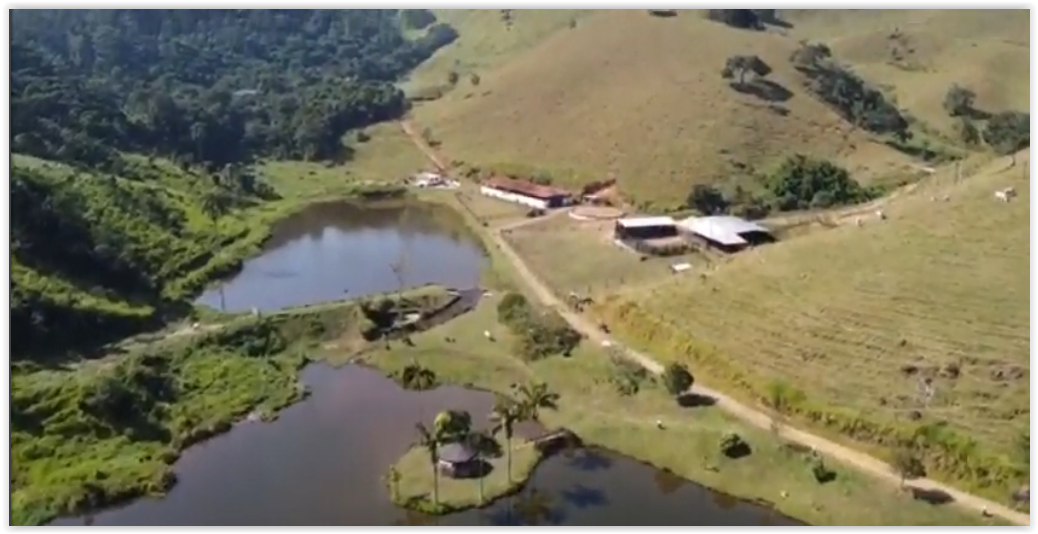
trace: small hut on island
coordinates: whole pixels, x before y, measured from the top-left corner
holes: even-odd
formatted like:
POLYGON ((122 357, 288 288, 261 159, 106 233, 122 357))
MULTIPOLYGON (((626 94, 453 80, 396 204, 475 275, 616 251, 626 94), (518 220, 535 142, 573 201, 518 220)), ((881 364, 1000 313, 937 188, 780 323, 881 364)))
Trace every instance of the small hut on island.
POLYGON ((468 478, 480 475, 481 460, 477 451, 467 444, 459 442, 453 442, 443 445, 438 452, 438 467, 442 473, 453 478, 468 478))

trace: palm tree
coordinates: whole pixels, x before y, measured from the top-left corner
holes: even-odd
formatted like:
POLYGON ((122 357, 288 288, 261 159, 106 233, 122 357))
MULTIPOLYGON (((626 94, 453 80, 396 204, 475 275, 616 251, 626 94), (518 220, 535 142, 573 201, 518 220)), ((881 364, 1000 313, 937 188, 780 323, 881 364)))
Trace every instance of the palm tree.
MULTIPOLYGON (((496 444, 494 435, 490 432, 485 430, 476 430, 469 432, 465 438, 469 445, 476 453, 478 458, 481 462, 487 457, 494 453, 496 449, 496 444)), ((484 480, 486 477, 486 472, 480 472, 478 478, 479 504, 485 504, 485 495, 484 480)))
POLYGON ((526 420, 539 421, 540 408, 556 410, 558 401, 560 397, 557 393, 551 392, 545 383, 533 383, 528 385, 521 385, 516 388, 519 398, 519 404, 522 409, 523 415, 522 420, 526 420))
POLYGON ((419 435, 418 446, 425 448, 429 455, 429 459, 433 474, 433 491, 432 500, 434 507, 438 507, 438 486, 439 480, 438 455, 441 438, 435 429, 431 430, 421 423, 416 423, 416 429, 419 435))
POLYGON ((503 431, 506 441, 506 472, 508 484, 511 484, 511 467, 512 439, 514 435, 514 427, 517 422, 521 421, 524 413, 523 407, 512 399, 506 398, 499 398, 494 407, 491 413, 491 421, 493 425, 491 433, 496 434, 503 431))

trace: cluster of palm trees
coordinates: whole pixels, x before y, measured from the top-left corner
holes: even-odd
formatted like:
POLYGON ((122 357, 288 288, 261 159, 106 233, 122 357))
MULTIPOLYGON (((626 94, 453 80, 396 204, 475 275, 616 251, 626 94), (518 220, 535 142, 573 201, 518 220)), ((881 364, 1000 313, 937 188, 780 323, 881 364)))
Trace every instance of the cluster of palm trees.
MULTIPOLYGON (((491 413, 490 420, 491 426, 487 429, 473 429, 470 413, 462 411, 448 411, 440 413, 431 427, 421 423, 416 424, 418 435, 417 444, 427 452, 433 475, 433 489, 432 500, 434 508, 439 506, 439 449, 445 444, 463 442, 470 446, 482 458, 496 453, 497 435, 501 434, 505 437, 506 475, 511 486, 512 444, 517 424, 528 421, 538 421, 542 409, 557 409, 559 395, 549 390, 545 383, 532 383, 513 386, 514 397, 499 397, 491 413)), ((483 473, 478 478, 479 503, 485 502, 483 473)))

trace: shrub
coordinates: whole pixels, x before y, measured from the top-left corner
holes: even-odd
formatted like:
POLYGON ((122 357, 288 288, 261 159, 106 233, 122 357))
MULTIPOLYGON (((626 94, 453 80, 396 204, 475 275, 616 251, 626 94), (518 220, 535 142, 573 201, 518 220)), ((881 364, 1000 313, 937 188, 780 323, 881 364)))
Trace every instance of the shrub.
POLYGON ((728 433, 722 437, 719 446, 720 451, 726 456, 730 458, 736 458, 744 456, 749 453, 749 445, 745 442, 741 436, 736 433, 728 433))
POLYGON ((1025 148, 1029 147, 1029 136, 1030 130, 1029 113, 1009 111, 993 115, 988 121, 983 136, 985 142, 1001 154, 1009 154, 1025 148))
POLYGON ((677 363, 671 363, 665 368, 662 379, 667 391, 671 394, 677 396, 684 394, 691 388, 694 382, 694 378, 685 365, 677 363))
POLYGON ((916 451, 907 447, 902 447, 895 452, 893 460, 893 467, 895 472, 900 478, 900 482, 903 488, 906 479, 920 478, 926 475, 925 467, 921 459, 916 451))
POLYGON ((497 309, 497 314, 499 322, 509 327, 514 329, 519 325, 524 325, 529 322, 532 309, 528 300, 522 294, 516 293, 507 293, 498 304, 497 309))
POLYGON ((943 103, 943 107, 948 114, 953 117, 957 117, 967 115, 973 110, 973 106, 976 96, 974 92, 957 84, 953 84, 946 93, 943 103))
POLYGON ((819 457, 812 457, 809 463, 812 474, 816 481, 822 484, 828 483, 836 478, 836 473, 827 467, 823 459, 819 457))
POLYGON ((764 28, 755 10, 749 9, 713 9, 707 11, 707 18, 714 21, 722 23, 735 28, 759 30, 764 28))
POLYGON ((846 170, 826 160, 813 159, 803 155, 797 154, 786 159, 775 172, 764 178, 764 186, 774 198, 777 207, 782 210, 794 210, 812 208, 824 208, 840 205, 852 204, 866 201, 877 196, 878 192, 861 186, 854 180, 846 170))
POLYGON ((730 202, 719 189, 713 186, 704 184, 698 184, 693 187, 686 200, 686 207, 694 209, 705 215, 712 215, 726 213, 730 206, 730 202))
POLYGON ((641 391, 643 385, 651 385, 653 382, 653 376, 643 367, 619 355, 613 354, 611 358, 615 368, 613 375, 610 377, 610 381, 620 396, 631 396, 635 395, 641 391))
POLYGON ((517 353, 528 360, 537 360, 555 354, 569 355, 579 344, 581 338, 580 334, 571 328, 561 316, 554 312, 541 312, 533 308, 525 297, 516 293, 508 293, 499 303, 497 308, 498 320, 512 331, 517 337, 517 353))
POLYGON ((518 353, 527 360, 535 361, 553 355, 559 354, 568 356, 579 344, 581 340, 581 335, 569 326, 556 312, 533 315, 523 331, 518 332, 518 353))

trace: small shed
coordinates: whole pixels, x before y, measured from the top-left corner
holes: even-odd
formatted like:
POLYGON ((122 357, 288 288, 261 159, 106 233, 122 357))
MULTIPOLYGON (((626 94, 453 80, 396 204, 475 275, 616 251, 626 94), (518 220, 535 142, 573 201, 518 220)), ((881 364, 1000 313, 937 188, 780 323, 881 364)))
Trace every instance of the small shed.
POLYGON ((689 217, 680 223, 681 227, 710 246, 726 252, 734 252, 750 246, 774 242, 775 239, 770 230, 756 223, 734 216, 709 216, 707 217, 689 217))
POLYGON ((443 445, 439 448, 438 455, 438 468, 445 474, 451 477, 458 478, 464 478, 472 476, 479 472, 480 464, 479 454, 473 448, 467 444, 458 442, 454 442, 443 445))
POLYGON ((628 217, 617 220, 614 227, 614 237, 622 241, 627 240, 640 240, 672 238, 678 235, 677 223, 671 216, 653 216, 651 217, 628 217))

